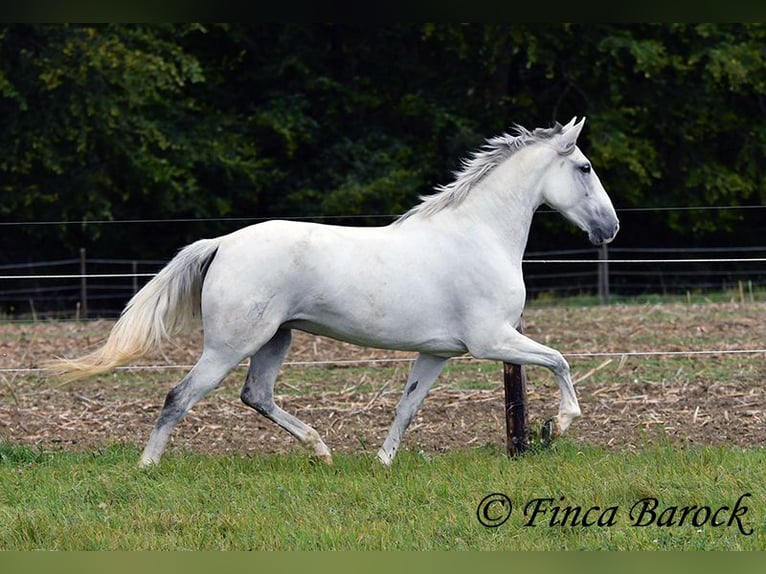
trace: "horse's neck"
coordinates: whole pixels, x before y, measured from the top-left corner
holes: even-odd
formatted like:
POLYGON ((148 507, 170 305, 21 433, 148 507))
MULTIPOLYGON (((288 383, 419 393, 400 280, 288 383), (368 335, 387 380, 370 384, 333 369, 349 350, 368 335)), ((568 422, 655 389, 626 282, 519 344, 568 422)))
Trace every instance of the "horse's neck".
POLYGON ((495 234, 508 251, 510 257, 521 260, 526 246, 534 213, 541 203, 540 176, 536 171, 515 169, 513 165, 499 165, 483 179, 476 188, 471 191, 461 206, 453 212, 453 217, 461 217, 458 211, 463 211, 462 217, 495 234))

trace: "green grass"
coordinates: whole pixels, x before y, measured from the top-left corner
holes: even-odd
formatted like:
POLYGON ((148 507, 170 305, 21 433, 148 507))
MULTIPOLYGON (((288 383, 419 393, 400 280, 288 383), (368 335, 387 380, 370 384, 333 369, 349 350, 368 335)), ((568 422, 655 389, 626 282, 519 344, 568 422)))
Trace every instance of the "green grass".
MULTIPOLYGON (((478 550, 584 549, 638 550, 643 549, 763 549, 766 545, 766 454, 762 449, 654 446, 636 454, 579 446, 562 439, 547 450, 514 460, 489 447, 429 457, 410 451, 401 452, 392 469, 384 469, 369 455, 336 455, 334 467, 318 464, 303 454, 216 457, 182 453, 167 456, 159 467, 141 470, 136 467, 137 448, 117 445, 92 453, 54 452, 7 444, 0 445, 0 547, 4 550, 220 550, 328 550, 332 549, 393 550, 467 549, 478 550), (714 527, 710 525, 634 526, 629 514, 633 504, 647 497, 658 498, 659 510, 672 506, 732 507, 745 492, 753 496, 742 500, 749 509, 740 520, 750 535, 743 534, 736 525, 714 527), (559 506, 616 507, 613 526, 551 525, 552 507, 531 526, 523 508, 537 498, 549 498, 559 506), (506 493, 515 504, 510 518, 499 528, 486 528, 477 521, 477 504, 492 491, 506 493)), ((718 517, 728 519, 730 512, 724 511, 718 517)))

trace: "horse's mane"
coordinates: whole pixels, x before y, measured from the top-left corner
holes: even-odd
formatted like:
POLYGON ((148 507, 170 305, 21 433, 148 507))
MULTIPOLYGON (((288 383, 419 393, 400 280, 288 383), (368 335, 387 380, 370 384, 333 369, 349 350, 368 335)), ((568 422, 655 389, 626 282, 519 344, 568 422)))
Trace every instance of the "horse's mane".
MULTIPOLYGON (((495 167, 521 149, 533 144, 542 142, 550 144, 551 139, 562 132, 563 126, 557 122, 552 128, 537 128, 531 131, 514 124, 512 135, 507 133, 488 139, 484 145, 461 162, 461 169, 455 172, 455 180, 449 184, 436 186, 434 194, 420 197, 421 202, 402 215, 396 222, 400 222, 414 215, 432 215, 448 207, 457 205, 463 201, 473 187, 480 181, 495 167)), ((573 146, 557 149, 560 154, 565 155, 575 150, 573 146)))

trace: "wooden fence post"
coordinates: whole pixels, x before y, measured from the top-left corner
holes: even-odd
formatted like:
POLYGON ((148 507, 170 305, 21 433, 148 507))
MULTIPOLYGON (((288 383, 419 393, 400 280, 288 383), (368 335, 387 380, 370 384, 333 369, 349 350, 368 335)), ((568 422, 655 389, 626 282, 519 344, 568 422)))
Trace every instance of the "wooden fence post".
POLYGON ((88 315, 87 286, 86 269, 86 249, 81 247, 79 251, 80 255, 80 273, 81 277, 80 286, 80 317, 83 319, 87 319, 88 315))
MULTIPOLYGON (((529 447, 529 430, 527 408, 526 376, 522 365, 503 362, 505 398, 505 412, 508 455, 513 457, 523 454, 529 447)), ((524 333, 523 316, 517 328, 519 332, 524 333)))
POLYGON ((599 251, 598 276, 598 292, 600 300, 602 304, 610 304, 609 270, 608 261, 608 249, 607 244, 603 244, 599 251))

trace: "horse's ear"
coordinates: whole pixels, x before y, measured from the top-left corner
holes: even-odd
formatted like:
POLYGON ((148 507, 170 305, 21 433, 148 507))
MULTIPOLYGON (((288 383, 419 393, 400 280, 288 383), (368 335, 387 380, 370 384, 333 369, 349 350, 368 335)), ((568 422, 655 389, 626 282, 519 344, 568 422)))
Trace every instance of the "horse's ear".
POLYGON ((566 132, 567 131, 573 127, 577 119, 575 115, 566 125, 562 126, 562 131, 566 132))
POLYGON ((585 123, 585 116, 579 122, 575 123, 577 118, 574 117, 564 126, 560 137, 565 148, 569 148, 574 146, 579 135, 585 123))

